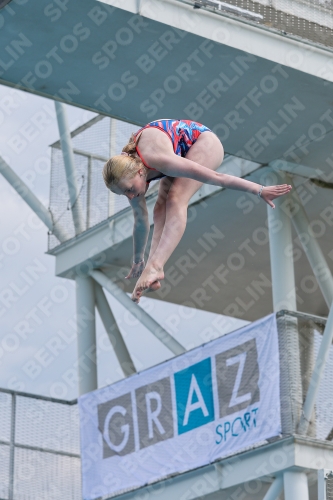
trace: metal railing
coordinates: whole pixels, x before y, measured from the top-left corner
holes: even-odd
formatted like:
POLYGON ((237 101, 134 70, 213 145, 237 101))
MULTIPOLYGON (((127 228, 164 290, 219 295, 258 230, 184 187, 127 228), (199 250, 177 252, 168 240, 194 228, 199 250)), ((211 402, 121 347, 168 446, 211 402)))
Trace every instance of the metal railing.
POLYGON ((66 401, 3 389, 0 389, 0 500, 27 500, 31 498, 46 498, 54 500, 81 500, 81 464, 79 446, 79 422, 77 401, 66 401))
MULTIPOLYGON (((128 207, 129 203, 126 197, 119 197, 106 189, 102 176, 102 169, 106 161, 114 154, 120 154, 122 148, 127 142, 132 132, 136 131, 139 127, 129 123, 103 116, 97 116, 71 133, 71 138, 76 174, 75 174, 78 191, 77 199, 73 202, 78 204, 82 226, 84 231, 96 225, 128 207)), ((66 231, 67 239, 74 237, 76 232, 73 221, 72 213, 73 203, 70 199, 66 177, 66 171, 60 141, 57 141, 51 145, 51 158, 50 211, 55 229, 59 226, 66 231)), ((60 244, 59 240, 54 233, 49 235, 49 251, 60 244)))
POLYGON ((304 41, 311 44, 318 45, 330 50, 333 50, 333 4, 332 0, 259 0, 255 1, 249 0, 177 0, 183 3, 190 5, 197 9, 203 9, 214 12, 218 15, 228 16, 246 22, 254 24, 259 27, 275 32, 283 36, 287 36, 304 41))

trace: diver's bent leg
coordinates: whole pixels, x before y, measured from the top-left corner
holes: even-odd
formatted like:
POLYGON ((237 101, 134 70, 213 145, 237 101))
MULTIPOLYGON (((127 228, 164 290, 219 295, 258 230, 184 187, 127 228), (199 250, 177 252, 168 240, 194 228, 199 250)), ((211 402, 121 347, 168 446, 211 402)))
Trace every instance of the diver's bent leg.
MULTIPOLYGON (((132 299, 138 301, 143 291, 150 287, 151 284, 164 278, 164 266, 178 244, 185 230, 187 217, 187 210, 188 204, 192 196, 203 185, 198 181, 187 178, 175 178, 169 191, 166 202, 165 223, 157 247, 150 257, 146 267, 138 281, 132 295, 132 299)), ((198 163, 214 170, 216 170, 222 163, 224 154, 222 145, 217 137, 211 132, 204 132, 190 149, 186 157, 198 163)))

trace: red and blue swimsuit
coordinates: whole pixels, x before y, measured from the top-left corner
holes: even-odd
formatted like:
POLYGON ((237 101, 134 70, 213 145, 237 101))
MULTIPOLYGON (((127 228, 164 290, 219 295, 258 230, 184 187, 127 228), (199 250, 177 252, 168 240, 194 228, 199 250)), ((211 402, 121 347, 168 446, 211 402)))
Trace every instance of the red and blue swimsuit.
MULTIPOLYGON (((137 131, 135 138, 145 129, 154 127, 159 129, 166 133, 172 142, 174 153, 179 156, 185 157, 190 148, 196 141, 202 132, 211 131, 209 128, 197 122, 185 120, 162 119, 151 122, 137 131)), ((155 170, 146 163, 142 156, 138 146, 136 146, 136 150, 144 165, 148 168, 155 170)))

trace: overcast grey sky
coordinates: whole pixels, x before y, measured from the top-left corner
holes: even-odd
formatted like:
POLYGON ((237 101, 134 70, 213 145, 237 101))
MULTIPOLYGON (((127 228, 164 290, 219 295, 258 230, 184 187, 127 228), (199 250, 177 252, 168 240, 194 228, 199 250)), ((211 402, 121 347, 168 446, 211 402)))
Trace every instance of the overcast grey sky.
MULTIPOLYGON (((73 281, 54 277, 54 257, 45 254, 47 247, 47 229, 1 175, 0 177, 1 230, 0 267, 1 273, 0 298, 0 387, 67 399, 77 398, 76 359, 75 291, 73 281), (55 350, 55 340, 60 340, 61 350, 55 350)), ((41 200, 48 207, 50 172, 50 144, 59 139, 54 103, 50 100, 0 85, 0 154, 41 200)), ((231 331, 247 322, 161 302, 153 299, 143 298, 140 304, 186 347, 190 348, 207 341, 225 331, 231 331)), ((169 358, 172 354, 114 300, 108 296, 113 311, 138 371, 169 358)), ((98 360, 99 386, 103 386, 124 377, 120 369, 100 320, 97 314, 98 360)), ((93 117, 94 113, 66 105, 70 129, 73 130, 93 117)))

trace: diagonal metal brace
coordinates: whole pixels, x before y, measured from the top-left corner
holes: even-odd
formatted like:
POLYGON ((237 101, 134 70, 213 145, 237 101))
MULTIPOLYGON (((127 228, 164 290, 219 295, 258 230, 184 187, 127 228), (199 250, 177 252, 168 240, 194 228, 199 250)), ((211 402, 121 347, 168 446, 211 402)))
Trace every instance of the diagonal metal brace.
POLYGON ((265 498, 264 496, 263 500, 277 500, 282 492, 283 490, 283 476, 281 475, 275 478, 275 479, 266 493, 265 498))
POLYGON ((55 236, 62 242, 70 238, 62 228, 54 226, 53 220, 51 214, 47 209, 24 182, 20 178, 4 160, 0 156, 0 172, 9 183, 16 191, 19 195, 28 205, 55 236))
POLYGON ((107 290, 134 316, 157 338, 176 355, 182 354, 187 350, 175 339, 148 314, 130 299, 127 294, 102 272, 99 270, 91 270, 89 274, 103 287, 107 290))
POLYGON ((118 326, 103 290, 101 286, 95 281, 95 295, 97 308, 105 329, 120 365, 125 376, 128 376, 136 373, 136 369, 118 326))

